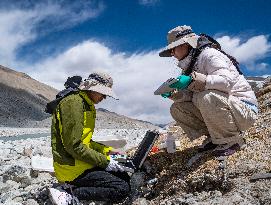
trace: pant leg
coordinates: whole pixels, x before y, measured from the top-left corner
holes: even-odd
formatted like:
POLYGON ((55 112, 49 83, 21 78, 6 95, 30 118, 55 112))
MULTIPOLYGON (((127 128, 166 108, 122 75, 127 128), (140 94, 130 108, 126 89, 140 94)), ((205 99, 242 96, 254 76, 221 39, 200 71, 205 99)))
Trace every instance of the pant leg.
POLYGON ((246 105, 246 103, 233 96, 230 96, 229 99, 229 104, 230 104, 233 115, 236 121, 236 123, 240 131, 244 131, 251 127, 255 123, 258 116, 258 113, 251 109, 249 105, 246 105))
POLYGON ((173 118, 177 123, 184 131, 191 140, 193 140, 204 135, 208 135, 209 133, 204 121, 199 110, 198 109, 192 102, 174 102, 170 108, 170 112, 173 118))
POLYGON ((73 194, 81 200, 107 201, 114 202, 119 202, 126 198, 130 192, 129 178, 130 178, 126 172, 120 173, 122 172, 107 172, 103 170, 87 170, 84 174, 80 176, 71 183, 77 187, 73 189, 73 194))
POLYGON ((223 144, 233 142, 238 142, 243 140, 239 135, 240 131, 237 125, 230 106, 229 101, 229 96, 225 93, 219 91, 213 90, 208 90, 198 93, 194 93, 193 98, 193 102, 198 109, 199 109, 205 123, 208 129, 213 143, 218 144, 223 144))

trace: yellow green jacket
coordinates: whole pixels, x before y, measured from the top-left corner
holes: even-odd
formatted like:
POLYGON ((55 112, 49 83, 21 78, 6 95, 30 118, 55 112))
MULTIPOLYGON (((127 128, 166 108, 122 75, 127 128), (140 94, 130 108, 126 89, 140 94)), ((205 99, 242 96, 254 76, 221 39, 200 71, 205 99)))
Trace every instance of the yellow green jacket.
POLYGON ((70 95, 61 100, 54 113, 53 112, 51 131, 51 141, 54 164, 55 175, 60 182, 65 182, 72 181, 84 172, 84 171, 95 167, 106 168, 109 162, 108 152, 113 148, 92 141, 92 137, 95 125, 96 111, 93 103, 84 92, 74 94, 70 95))

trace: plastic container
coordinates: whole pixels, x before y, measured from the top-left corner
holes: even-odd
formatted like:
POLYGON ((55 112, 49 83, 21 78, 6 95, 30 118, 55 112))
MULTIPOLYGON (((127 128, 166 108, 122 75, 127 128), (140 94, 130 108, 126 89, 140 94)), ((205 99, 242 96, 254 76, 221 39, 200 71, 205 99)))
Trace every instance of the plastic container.
POLYGON ((166 144, 167 148, 167 152, 170 153, 175 153, 176 151, 175 137, 174 134, 169 132, 167 135, 166 144))

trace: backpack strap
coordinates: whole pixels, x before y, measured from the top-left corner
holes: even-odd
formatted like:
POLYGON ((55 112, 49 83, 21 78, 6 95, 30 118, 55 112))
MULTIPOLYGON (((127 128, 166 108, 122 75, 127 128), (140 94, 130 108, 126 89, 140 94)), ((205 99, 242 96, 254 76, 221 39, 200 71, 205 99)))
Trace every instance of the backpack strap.
POLYGON ((206 34, 200 34, 200 36, 197 43, 197 48, 193 48, 192 59, 190 64, 188 68, 184 71, 184 75, 190 75, 193 71, 193 69, 198 58, 198 57, 203 50, 208 47, 213 48, 214 48, 222 53, 228 57, 236 68, 239 74, 242 75, 244 75, 243 74, 240 68, 239 63, 234 57, 228 54, 224 51, 221 48, 220 44, 214 39, 208 35, 206 34))
POLYGON ((200 36, 197 42, 197 47, 195 48, 191 48, 193 49, 192 54, 192 59, 190 64, 188 68, 184 71, 184 75, 190 75, 193 71, 193 69, 198 58, 198 57, 203 50, 207 47, 211 47, 213 43, 204 35, 200 34, 200 36))
POLYGON ((68 96, 72 94, 78 93, 79 92, 78 89, 74 89, 70 88, 71 89, 66 89, 60 92, 56 95, 56 99, 46 104, 45 112, 49 114, 53 114, 53 113, 55 110, 57 106, 60 102, 63 99, 68 96))
POLYGON ((243 72, 241 71, 239 61, 238 63, 237 59, 232 56, 228 54, 224 51, 220 49, 216 49, 228 57, 236 68, 239 74, 242 75, 243 75, 243 72))

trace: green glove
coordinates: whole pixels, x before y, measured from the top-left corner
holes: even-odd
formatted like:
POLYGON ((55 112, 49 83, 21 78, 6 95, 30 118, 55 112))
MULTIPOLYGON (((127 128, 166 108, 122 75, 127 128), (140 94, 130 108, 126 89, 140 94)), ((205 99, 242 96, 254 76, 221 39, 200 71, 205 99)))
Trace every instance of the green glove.
POLYGON ((181 75, 178 77, 177 78, 178 81, 169 86, 171 88, 180 89, 184 89, 188 87, 192 80, 192 77, 191 76, 181 75))
POLYGON ((171 96, 173 94, 171 92, 167 92, 160 95, 164 98, 167 98, 171 96))

